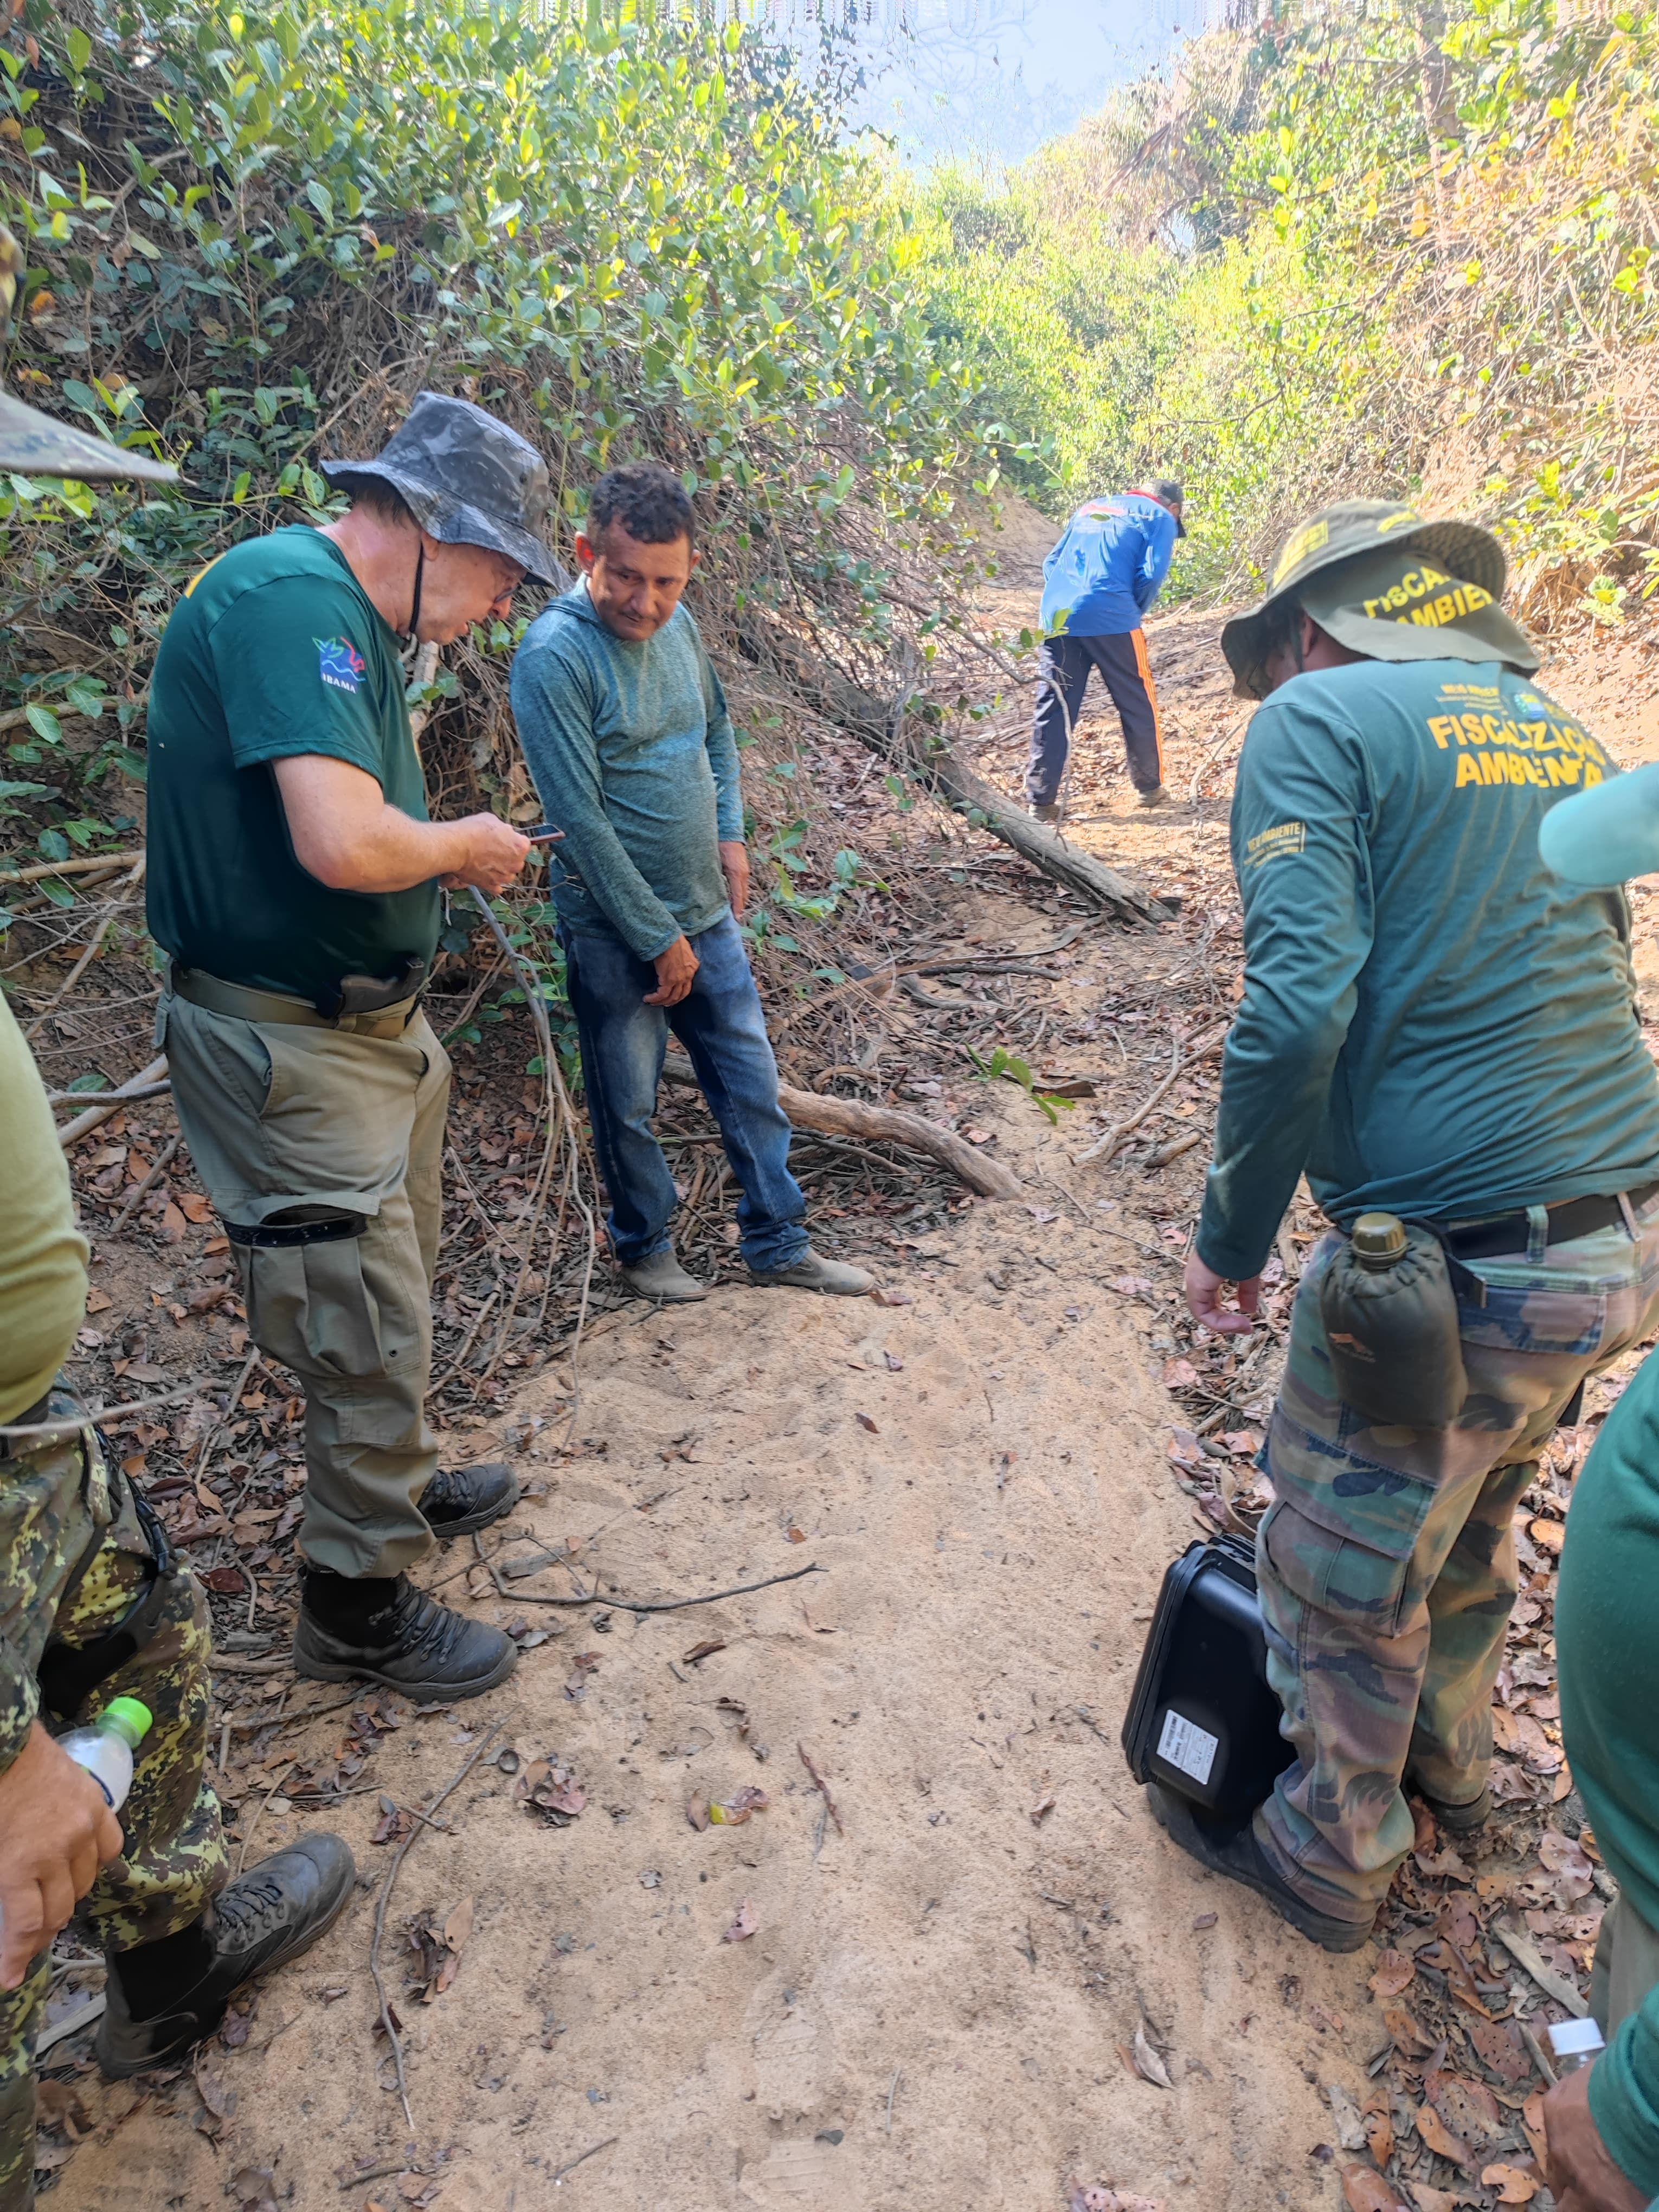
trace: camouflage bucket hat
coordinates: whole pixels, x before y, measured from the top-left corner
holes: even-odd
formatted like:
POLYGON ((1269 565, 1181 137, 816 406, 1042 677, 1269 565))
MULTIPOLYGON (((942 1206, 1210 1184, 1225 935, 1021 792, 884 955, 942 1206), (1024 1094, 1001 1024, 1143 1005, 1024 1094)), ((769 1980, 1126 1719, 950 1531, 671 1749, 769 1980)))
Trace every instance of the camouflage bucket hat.
POLYGON ((483 545, 521 565, 529 580, 549 586, 560 580, 542 536, 550 499, 549 470, 535 447, 498 418, 465 400, 430 392, 417 393, 405 419, 379 455, 370 459, 322 462, 319 471, 327 481, 349 492, 353 480, 377 477, 397 489, 427 533, 441 543, 483 545))
POLYGON ((1536 651, 1498 606, 1506 578, 1506 558, 1496 536, 1478 525, 1454 520, 1426 521, 1407 504, 1353 500, 1328 507, 1291 533, 1275 560, 1269 591, 1259 607, 1224 626, 1221 641, 1240 698, 1263 697, 1272 611, 1291 595, 1340 643, 1371 658, 1394 661, 1448 657, 1504 662, 1530 672, 1540 665, 1536 651))
MULTIPOLYGON (((86 483, 131 480, 171 484, 178 479, 175 467, 126 450, 76 428, 0 392, 0 468, 21 474, 55 477, 86 483)), ((17 283, 25 265, 21 252, 10 231, 0 225, 0 337, 9 326, 17 283)))

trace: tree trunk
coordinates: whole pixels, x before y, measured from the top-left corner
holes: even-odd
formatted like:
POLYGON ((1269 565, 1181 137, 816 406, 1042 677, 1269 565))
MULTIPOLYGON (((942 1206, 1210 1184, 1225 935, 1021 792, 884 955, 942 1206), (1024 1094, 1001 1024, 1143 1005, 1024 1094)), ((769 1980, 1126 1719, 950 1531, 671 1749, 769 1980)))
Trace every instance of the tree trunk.
MULTIPOLYGON (((1024 1196, 1024 1185, 1003 1163, 986 1157, 955 1133, 916 1114, 804 1091, 781 1084, 778 1095, 781 1105, 793 1125, 799 1129, 860 1140, 893 1143, 926 1154, 950 1169, 979 1194, 1000 1200, 1024 1196)), ((671 1082, 697 1088, 697 1079, 689 1060, 671 1053, 665 1060, 664 1075, 671 1082)))

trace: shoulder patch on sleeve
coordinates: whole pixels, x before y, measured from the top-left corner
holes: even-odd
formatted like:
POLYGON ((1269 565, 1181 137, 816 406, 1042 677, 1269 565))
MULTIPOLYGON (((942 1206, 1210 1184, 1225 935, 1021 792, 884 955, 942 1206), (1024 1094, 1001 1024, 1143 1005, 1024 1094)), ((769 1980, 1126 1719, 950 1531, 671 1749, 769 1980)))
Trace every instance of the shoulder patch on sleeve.
POLYGON ((318 649, 319 678, 325 685, 355 695, 360 691, 367 668, 367 661, 348 638, 313 639, 318 649))
POLYGON ((1306 829, 1303 821, 1296 820, 1279 823, 1259 832, 1246 842, 1245 866, 1255 869, 1273 859, 1302 853, 1305 849, 1306 829))

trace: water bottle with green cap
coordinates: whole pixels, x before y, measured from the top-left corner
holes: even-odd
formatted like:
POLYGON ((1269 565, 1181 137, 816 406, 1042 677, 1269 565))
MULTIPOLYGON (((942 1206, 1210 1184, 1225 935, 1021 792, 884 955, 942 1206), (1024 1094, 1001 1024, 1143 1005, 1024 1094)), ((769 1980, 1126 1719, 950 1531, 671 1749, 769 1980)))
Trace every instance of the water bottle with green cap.
POLYGON ((118 1696, 88 1726, 76 1729, 59 1739, 59 1747, 97 1781, 112 1810, 118 1810, 129 1793, 132 1779, 135 1750, 153 1725, 153 1715, 139 1699, 118 1696))

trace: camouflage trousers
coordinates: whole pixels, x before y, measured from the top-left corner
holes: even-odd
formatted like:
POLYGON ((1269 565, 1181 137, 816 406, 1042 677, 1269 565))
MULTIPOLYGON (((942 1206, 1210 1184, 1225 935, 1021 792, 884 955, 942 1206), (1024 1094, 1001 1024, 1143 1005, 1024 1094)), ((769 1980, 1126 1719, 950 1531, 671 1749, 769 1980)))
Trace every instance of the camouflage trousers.
POLYGON ((1468 1802, 1485 1789, 1492 1752, 1491 1700, 1518 1582, 1512 1519, 1543 1447, 1582 1380, 1649 1335, 1659 1322, 1659 1199, 1623 1224, 1546 1247, 1544 1209, 1532 1209, 1532 1247, 1471 1266, 1486 1287, 1484 1304, 1459 1298, 1460 1332, 1469 1393, 1456 1425, 1437 1431, 1373 1425, 1338 1398, 1319 1306, 1319 1282, 1341 1241, 1328 1235, 1312 1255, 1296 1295, 1286 1364, 1265 1454, 1275 1498, 1258 1531, 1257 1563, 1272 1683, 1285 1709, 1282 1730, 1297 1754, 1255 1820, 1266 1854, 1305 1901, 1332 1916, 1368 1920, 1413 1842, 1402 1777, 1446 1802, 1468 1802))
MULTIPOLYGON (((155 1722, 137 1754, 133 1785, 120 1815, 126 1843, 123 1858, 103 1869, 79 1908, 80 1921, 107 1952, 125 1952, 173 1934, 199 1918, 227 1877, 227 1859, 218 1804, 205 1778, 210 1631, 204 1597, 191 1577, 173 1582, 152 1638, 90 1694, 89 1710, 101 1710, 118 1694, 140 1698, 155 1722)), ((37 1714, 33 1677, 52 1634, 72 1644, 89 1644, 122 1620, 146 1584, 149 1546, 124 1483, 117 1498, 97 1443, 88 1431, 0 1459, 0 1754, 19 1748, 37 1714), (79 1583, 74 1576, 98 1539, 79 1583)), ((41 1954, 17 1990, 0 1991, 0 2212, 21 2212, 31 2203, 34 2136, 33 2039, 49 1978, 50 1953, 41 1954)), ((71 1397, 55 1390, 46 1418, 72 1417, 79 1409, 71 1397)))

